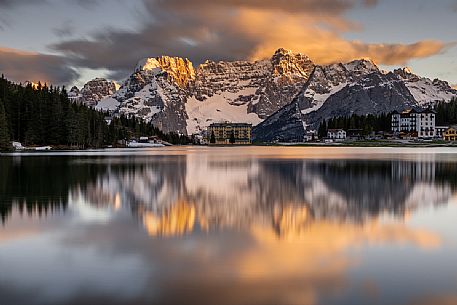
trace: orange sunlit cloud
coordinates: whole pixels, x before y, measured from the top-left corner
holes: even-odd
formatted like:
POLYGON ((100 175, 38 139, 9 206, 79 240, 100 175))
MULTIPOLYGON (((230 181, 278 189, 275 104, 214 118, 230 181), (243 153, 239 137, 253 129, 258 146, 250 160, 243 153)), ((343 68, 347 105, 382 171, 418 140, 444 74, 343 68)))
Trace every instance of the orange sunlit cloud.
POLYGON ((368 44, 358 41, 349 41, 341 37, 340 32, 356 29, 358 25, 349 22, 338 16, 309 16, 305 14, 290 14, 259 10, 243 9, 240 13, 236 24, 240 32, 246 29, 245 34, 258 41, 257 45, 249 58, 254 59, 268 58, 278 47, 282 47, 306 54, 314 61, 319 64, 328 64, 349 61, 362 58, 372 58, 377 64, 396 65, 403 65, 412 59, 428 57, 443 51, 447 45, 439 41, 428 40, 410 44, 368 44))
POLYGON ((35 52, 13 49, 0 46, 0 71, 9 79, 22 82, 29 81, 36 83, 41 82, 42 84, 47 83, 61 84, 74 79, 77 75, 73 69, 67 65, 66 61, 63 57, 56 55, 47 55, 35 52))

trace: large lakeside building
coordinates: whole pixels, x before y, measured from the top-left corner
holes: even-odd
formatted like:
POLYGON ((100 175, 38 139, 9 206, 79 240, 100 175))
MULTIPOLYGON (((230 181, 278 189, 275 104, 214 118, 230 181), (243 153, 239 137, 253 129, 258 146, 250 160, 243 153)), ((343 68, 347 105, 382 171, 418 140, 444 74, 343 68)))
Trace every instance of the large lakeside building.
POLYGON ((222 145, 234 144, 239 145, 248 145, 252 143, 251 138, 252 124, 242 123, 235 123, 226 122, 222 123, 214 123, 209 126, 207 134, 208 138, 208 142, 211 144, 222 145))
POLYGON ((433 109, 419 110, 410 109, 402 112, 394 112, 392 115, 392 131, 394 134, 401 135, 399 134, 407 135, 411 137, 424 138, 434 138, 436 135, 436 113, 433 109))

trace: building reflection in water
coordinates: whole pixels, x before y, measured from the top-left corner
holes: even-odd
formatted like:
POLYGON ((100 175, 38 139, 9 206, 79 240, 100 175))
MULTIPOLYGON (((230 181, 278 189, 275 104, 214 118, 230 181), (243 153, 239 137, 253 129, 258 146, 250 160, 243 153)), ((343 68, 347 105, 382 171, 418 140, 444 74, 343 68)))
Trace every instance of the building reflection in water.
POLYGON ((220 159, 216 156, 206 154, 155 158, 126 158, 108 159, 90 158, 79 160, 61 158, 49 169, 50 159, 33 160, 33 167, 29 160, 7 163, 3 160, 4 173, 1 177, 2 199, 2 216, 5 222, 12 205, 39 215, 58 209, 66 209, 69 200, 84 202, 100 209, 107 208, 116 210, 129 209, 143 224, 148 233, 154 236, 168 236, 188 234, 195 230, 197 224, 198 230, 241 229, 257 224, 268 225, 280 236, 292 230, 302 230, 311 223, 319 220, 360 223, 384 213, 403 218, 410 212, 425 206, 445 203, 454 193, 457 182, 454 174, 457 170, 456 163, 439 161, 431 159, 410 161, 404 160, 329 160, 259 159, 248 157, 237 159, 220 159), (46 181, 36 185, 34 181, 46 181), (56 172, 65 173, 63 178, 56 172), (18 185, 13 183, 22 180, 18 185))
POLYGON ((3 202, 10 200, 10 205, 3 205, 2 214, 6 218, 8 206, 17 205, 30 211, 52 211, 57 206, 65 208, 69 198, 92 205, 100 209, 107 208, 116 210, 129 209, 143 223, 148 233, 154 236, 166 236, 190 234, 197 226, 199 230, 239 229, 248 228, 255 224, 268 225, 280 236, 292 230, 302 230, 315 221, 324 221, 363 223, 384 213, 403 218, 410 212, 425 206, 445 203, 453 195, 457 182, 454 174, 457 169, 456 163, 428 160, 411 161, 393 160, 389 161, 375 160, 278 160, 247 158, 236 160, 219 159, 210 155, 191 155, 160 159, 131 158, 110 160, 87 159, 82 162, 71 160, 61 160, 57 169, 67 173, 64 179, 56 175, 61 182, 57 183, 41 168, 46 168, 48 160, 43 159, 38 171, 30 171, 28 162, 12 165, 8 175, 2 175, 3 202), (9 185, 11 181, 19 180, 18 173, 29 171, 27 184, 47 178, 49 182, 36 188, 9 185))
POLYGON ((438 250, 449 246, 441 233, 428 227, 411 224, 407 218, 431 207, 445 205, 457 192, 457 163, 430 156, 412 160, 349 160, 345 159, 321 160, 262 158, 247 155, 230 157, 204 154, 190 154, 164 157, 129 157, 34 159, 11 162, 1 161, 7 170, 0 176, 0 190, 5 234, 0 235, 0 245, 5 253, 31 253, 12 250, 25 249, 34 234, 40 237, 34 246, 33 255, 44 267, 36 280, 10 266, 19 266, 36 270, 32 260, 15 261, 15 255, 4 255, 3 274, 8 274, 8 284, 17 290, 0 287, 5 299, 20 300, 28 295, 14 292, 28 283, 29 298, 37 291, 43 291, 40 304, 78 303, 93 304, 103 295, 105 303, 218 304, 342 304, 325 298, 347 294, 347 304, 370 304, 373 299, 365 298, 364 293, 397 290, 389 286, 392 280, 381 278, 387 272, 409 282, 415 291, 411 292, 404 288, 404 293, 415 296, 431 284, 426 277, 413 276, 418 269, 423 274, 433 273, 434 264, 427 264, 430 252, 446 264, 452 261, 438 250), (71 215, 55 221, 26 223, 24 208, 30 208, 34 220, 58 211, 71 215), (364 269, 357 269, 362 263, 361 255, 368 262, 364 269), (41 182, 31 188, 24 183, 41 182), (84 296, 80 296, 80 287, 86 287, 84 296), (363 248, 357 255, 348 252, 363 248), (7 243, 16 237, 20 242, 7 243), (61 278, 69 279, 67 287, 61 278), (351 295, 351 291, 358 291, 358 296, 351 295), (377 283, 371 277, 378 274, 377 283), (70 292, 61 297, 60 291, 70 292), (398 258, 388 253, 400 254, 398 258))

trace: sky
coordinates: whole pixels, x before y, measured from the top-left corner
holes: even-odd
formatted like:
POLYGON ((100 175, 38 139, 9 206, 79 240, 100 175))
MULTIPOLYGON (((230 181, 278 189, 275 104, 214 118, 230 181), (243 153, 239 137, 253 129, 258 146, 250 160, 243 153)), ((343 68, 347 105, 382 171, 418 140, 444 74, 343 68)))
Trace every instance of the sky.
POLYGON ((189 58, 196 66, 206 60, 257 60, 271 57, 276 49, 283 48, 306 54, 317 64, 325 64, 348 61, 361 58, 371 58, 383 69, 390 70, 398 67, 409 66, 414 73, 431 78, 438 78, 449 81, 453 85, 457 85, 457 0, 226 0, 0 0, 0 72, 13 81, 39 81, 68 86, 76 85, 80 86, 94 77, 104 77, 119 81, 128 76, 141 58, 165 55, 189 58))

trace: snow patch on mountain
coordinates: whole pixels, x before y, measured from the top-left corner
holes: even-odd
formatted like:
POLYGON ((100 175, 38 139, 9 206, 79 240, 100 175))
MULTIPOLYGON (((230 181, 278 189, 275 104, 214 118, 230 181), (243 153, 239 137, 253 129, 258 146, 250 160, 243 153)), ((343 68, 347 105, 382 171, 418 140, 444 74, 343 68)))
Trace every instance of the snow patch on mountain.
POLYGON ((81 103, 91 107, 95 107, 102 100, 107 97, 112 96, 119 88, 119 84, 115 83, 117 82, 107 80, 103 78, 95 78, 85 84, 83 88, 80 91, 77 87, 73 87, 68 94, 69 99, 74 102, 81 103))
POLYGON ((120 105, 119 101, 118 101, 112 97, 106 97, 99 102, 95 108, 98 110, 105 111, 115 111, 119 106, 120 105))
POLYGON ((244 104, 240 105, 233 105, 232 102, 241 95, 249 94, 255 90, 255 88, 249 88, 237 93, 226 92, 209 97, 203 101, 199 101, 194 97, 188 99, 185 107, 188 115, 187 126, 187 133, 190 134, 198 133, 206 129, 211 123, 228 121, 235 122, 242 122, 249 123, 256 125, 262 121, 256 113, 248 113, 248 105, 244 104))
POLYGON ((311 89, 309 89, 305 92, 305 96, 313 100, 313 106, 309 108, 301 110, 303 114, 307 114, 317 110, 320 108, 329 97, 338 92, 346 86, 349 84, 347 82, 343 82, 337 85, 332 85, 328 88, 326 93, 318 93, 311 89))
POLYGON ((413 73, 410 68, 405 68, 397 69, 393 72, 401 79, 405 82, 405 84, 420 106, 424 106, 435 103, 441 101, 448 101, 457 95, 457 90, 453 89, 447 82, 436 79, 432 81, 431 79, 419 76, 413 73))
MULTIPOLYGON (((130 92, 123 87, 116 96, 123 101, 119 108, 119 113, 121 114, 137 116, 149 121, 167 105, 169 99, 166 95, 164 89, 159 86, 156 80, 152 80, 151 82, 146 84, 136 92, 130 92)), ((177 88, 173 88, 172 90, 177 88)))
POLYGON ((425 105, 431 103, 442 101, 447 101, 451 99, 457 95, 457 92, 453 92, 449 90, 444 91, 439 87, 434 84, 431 80, 427 79, 422 79, 416 82, 406 82, 406 85, 416 100, 420 105, 425 105))
MULTIPOLYGON (((341 63, 317 67, 306 55, 294 53, 284 49, 278 49, 271 58, 253 62, 245 61, 224 62, 206 61, 195 69, 188 59, 164 56, 144 59, 139 61, 134 71, 122 84, 119 88, 116 84, 103 79, 96 79, 88 83, 80 90, 72 88, 68 95, 72 100, 92 105, 98 104, 98 108, 141 118, 151 122, 166 132, 192 133, 203 131, 210 123, 222 121, 247 122, 256 125, 290 104, 296 99, 293 107, 288 107, 283 115, 279 116, 279 123, 290 115, 294 115, 293 119, 287 122, 287 135, 298 132, 299 126, 313 127, 319 119, 340 115, 376 113, 413 106, 418 107, 457 96, 457 90, 453 89, 447 82, 419 77, 408 68, 398 69, 393 72, 381 71, 374 62, 368 59, 355 60, 345 64, 341 63), (300 123, 301 116, 306 117, 308 121, 300 123)), ((267 124, 269 132, 277 125, 267 124)))

